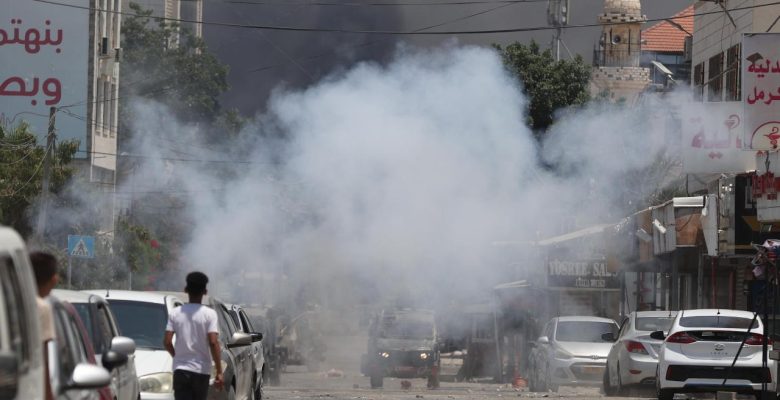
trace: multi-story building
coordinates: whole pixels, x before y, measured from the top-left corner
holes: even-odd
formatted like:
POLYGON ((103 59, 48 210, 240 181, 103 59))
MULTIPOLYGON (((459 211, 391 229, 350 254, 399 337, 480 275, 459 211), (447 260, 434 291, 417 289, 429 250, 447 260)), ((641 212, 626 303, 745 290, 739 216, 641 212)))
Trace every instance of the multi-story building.
POLYGON ((687 84, 690 80, 690 46, 694 30, 694 7, 691 5, 665 21, 658 22, 642 31, 641 35, 641 53, 640 66, 650 69, 652 83, 660 87, 670 87, 674 84, 687 84), (665 67, 667 71, 660 69, 665 67), (671 76, 667 73, 671 71, 671 76), (670 78, 675 82, 670 82, 670 78))
POLYGON ((203 0, 136 0, 132 1, 127 1, 122 10, 126 12, 131 12, 129 5, 131 2, 139 4, 142 8, 152 10, 152 15, 158 17, 169 18, 175 20, 183 20, 178 26, 189 30, 197 37, 202 38, 202 24, 197 23, 203 21, 203 0), (185 21, 198 21, 196 22, 183 22, 185 21))
POLYGON ((780 32, 780 25, 777 20, 780 13, 780 5, 764 5, 772 2, 768 0, 726 0, 718 2, 699 1, 695 3, 695 16, 694 20, 695 32, 692 45, 692 75, 693 89, 697 99, 706 102, 740 101, 740 46, 743 33, 772 32, 780 32))
POLYGON ((95 184, 97 192, 104 194, 98 215, 100 230, 108 233, 113 232, 115 213, 115 194, 117 163, 117 137, 119 121, 119 91, 121 51, 120 44, 122 0, 92 0, 94 11, 90 13, 90 26, 89 67, 87 122, 88 120, 89 181, 95 184))

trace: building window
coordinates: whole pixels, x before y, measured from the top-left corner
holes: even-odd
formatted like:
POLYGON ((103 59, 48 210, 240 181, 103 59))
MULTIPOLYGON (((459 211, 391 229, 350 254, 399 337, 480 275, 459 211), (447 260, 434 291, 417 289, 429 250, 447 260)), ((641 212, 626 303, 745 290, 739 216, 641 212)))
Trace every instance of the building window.
POLYGON ((112 83, 111 86, 111 103, 112 114, 110 130, 109 135, 112 139, 115 137, 118 130, 118 92, 116 84, 112 83))
POLYGON ((704 64, 703 62, 698 64, 694 68, 694 74, 693 78, 694 84, 694 96, 695 100, 699 101, 703 101, 704 85, 704 79, 705 73, 704 64))
POLYGON ((725 99, 727 101, 741 101, 741 82, 740 47, 738 43, 727 50, 726 63, 726 76, 725 99))
POLYGON ((113 115, 113 111, 112 102, 113 95, 111 91, 111 84, 106 80, 103 85, 104 95, 103 93, 104 105, 104 109, 102 125, 103 129, 103 136, 107 137, 111 128, 111 123, 113 115))
POLYGON ((722 101, 723 83, 723 74, 724 70, 723 65, 723 53, 720 53, 710 58, 708 63, 709 69, 707 85, 708 89, 708 101, 713 102, 718 102, 722 101))
POLYGON ((97 80, 96 97, 95 101, 96 107, 96 114, 94 120, 95 121, 96 135, 100 132, 102 132, 103 126, 104 105, 105 101, 104 96, 104 83, 103 79, 99 78, 97 80))

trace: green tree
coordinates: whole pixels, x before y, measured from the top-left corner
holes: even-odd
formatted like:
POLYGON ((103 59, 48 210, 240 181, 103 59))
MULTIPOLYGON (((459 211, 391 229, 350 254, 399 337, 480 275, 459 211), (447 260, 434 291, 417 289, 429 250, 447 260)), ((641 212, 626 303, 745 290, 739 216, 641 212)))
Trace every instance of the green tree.
MULTIPOLYGON (((46 149, 38 144, 37 136, 31 132, 29 124, 23 121, 13 126, 9 125, 6 121, 0 121, 0 224, 13 227, 25 237, 32 233, 32 226, 30 222, 30 208, 42 191, 43 163, 46 149)), ((78 141, 64 141, 57 143, 54 154, 50 184, 51 192, 56 195, 63 189, 73 173, 73 169, 68 166, 78 148, 78 141)))
POLYGON ((516 42, 504 47, 494 45, 501 56, 506 68, 522 82, 524 91, 529 99, 528 124, 537 132, 542 132, 554 122, 555 113, 559 110, 570 106, 581 105, 589 101, 589 82, 591 69, 578 54, 573 60, 555 60, 550 49, 542 51, 537 43, 532 41, 529 46, 516 42))
MULTIPOLYGON (((180 118, 192 121, 204 121, 211 122, 220 116, 221 109, 218 96, 228 89, 227 79, 228 67, 220 62, 207 48, 205 42, 186 29, 152 16, 152 11, 143 9, 140 5, 130 2, 131 15, 124 17, 122 25, 122 65, 123 83, 120 87, 120 97, 126 99, 132 95, 157 100, 166 105, 180 118)), ((127 111, 128 101, 123 101, 122 115, 124 119, 131 117, 127 111)))

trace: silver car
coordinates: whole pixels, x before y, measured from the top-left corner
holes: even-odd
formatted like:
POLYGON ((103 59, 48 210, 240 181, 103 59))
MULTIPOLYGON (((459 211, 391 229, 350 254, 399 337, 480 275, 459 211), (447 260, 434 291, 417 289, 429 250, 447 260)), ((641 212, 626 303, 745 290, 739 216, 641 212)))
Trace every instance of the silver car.
POLYGON ((540 336, 534 344, 530 356, 530 390, 535 391, 557 391, 560 386, 601 386, 607 357, 612 345, 612 341, 605 341, 602 336, 608 333, 616 336, 618 329, 617 323, 611 319, 583 316, 556 317, 545 325, 540 336))
POLYGON ((651 385, 655 383, 655 376, 658 363, 658 354, 662 341, 650 338, 650 334, 655 331, 668 331, 676 315, 676 312, 664 311, 646 311, 642 312, 632 312, 624 321, 616 338, 605 334, 604 338, 614 342, 607 360, 607 368, 603 377, 604 393, 609 396, 623 394, 627 386, 638 385, 651 385))

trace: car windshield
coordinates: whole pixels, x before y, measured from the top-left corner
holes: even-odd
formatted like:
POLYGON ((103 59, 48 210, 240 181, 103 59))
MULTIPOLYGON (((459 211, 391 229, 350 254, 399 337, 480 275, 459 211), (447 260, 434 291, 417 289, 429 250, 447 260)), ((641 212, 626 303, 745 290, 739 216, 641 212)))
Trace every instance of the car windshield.
POLYGON ((121 334, 133 339, 138 347, 163 350, 163 343, 164 333, 167 322, 167 310, 164 304, 149 303, 145 302, 118 300, 109 300, 110 305, 116 319, 121 334))
POLYGON ((91 316, 89 308, 89 304, 85 303, 71 303, 77 312, 86 330, 89 338, 94 344, 95 340, 93 334, 92 327, 91 316))
POLYGON ((410 319, 402 319, 400 320, 385 320, 383 324, 383 328, 380 336, 384 338, 407 339, 433 339, 433 323, 429 321, 410 319))
MULTIPOLYGON (((747 329, 751 324, 752 319, 739 317, 716 315, 710 316, 699 316, 681 317, 679 325, 683 327, 714 328, 747 329)), ((757 320, 753 322, 752 329, 758 328, 758 322, 757 320)))
POLYGON ((664 316, 660 317, 640 317, 636 318, 636 331, 648 331, 652 332, 657 331, 668 331, 673 323, 675 316, 664 316))
POLYGON ((587 321, 560 321, 557 326, 556 335, 555 340, 565 342, 586 342, 591 343, 604 342, 602 335, 606 333, 611 333, 616 337, 618 329, 617 325, 609 322, 587 321))

